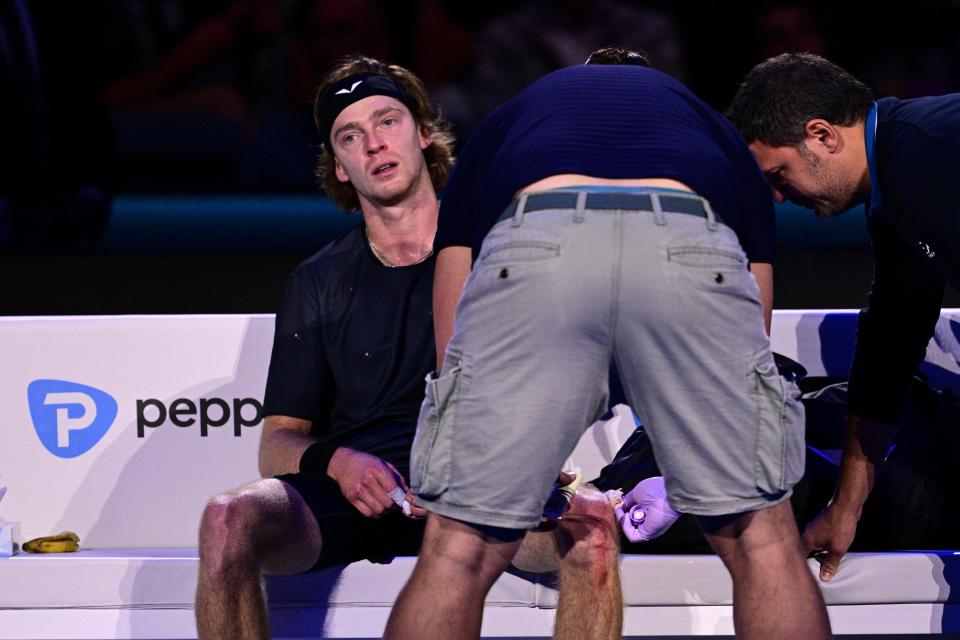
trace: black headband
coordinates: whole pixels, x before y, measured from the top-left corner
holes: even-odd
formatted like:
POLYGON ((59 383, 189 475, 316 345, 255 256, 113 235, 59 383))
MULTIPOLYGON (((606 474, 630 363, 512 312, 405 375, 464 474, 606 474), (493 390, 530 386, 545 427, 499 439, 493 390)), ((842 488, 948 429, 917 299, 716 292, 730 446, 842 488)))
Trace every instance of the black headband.
POLYGON ((331 151, 331 130, 337 117, 345 108, 358 101, 371 96, 380 95, 391 97, 403 103, 415 115, 414 101, 404 89, 389 76, 368 72, 350 75, 332 84, 315 109, 315 120, 324 144, 331 151))

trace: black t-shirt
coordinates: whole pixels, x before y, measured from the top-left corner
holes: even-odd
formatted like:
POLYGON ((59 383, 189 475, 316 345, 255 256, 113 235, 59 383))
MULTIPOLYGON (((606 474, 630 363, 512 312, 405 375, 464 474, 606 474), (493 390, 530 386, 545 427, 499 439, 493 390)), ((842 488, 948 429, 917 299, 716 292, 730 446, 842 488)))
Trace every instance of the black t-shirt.
POLYGON ((727 119, 697 98, 681 83, 658 71, 644 67, 611 65, 581 65, 562 69, 542 77, 488 116, 469 140, 443 193, 435 247, 471 246, 475 257, 484 237, 519 189, 544 178, 560 174, 578 174, 609 179, 666 178, 680 181, 708 200, 721 219, 734 230, 750 262, 773 262, 776 223, 770 189, 748 147, 727 119))
POLYGON ((356 228, 328 245, 297 268, 290 277, 276 321, 276 329, 264 403, 263 415, 283 415, 312 421, 312 433, 321 440, 374 454, 393 464, 409 480, 409 454, 424 393, 424 377, 436 366, 432 311, 433 257, 417 265, 393 268, 384 267, 369 250, 362 228, 356 228))

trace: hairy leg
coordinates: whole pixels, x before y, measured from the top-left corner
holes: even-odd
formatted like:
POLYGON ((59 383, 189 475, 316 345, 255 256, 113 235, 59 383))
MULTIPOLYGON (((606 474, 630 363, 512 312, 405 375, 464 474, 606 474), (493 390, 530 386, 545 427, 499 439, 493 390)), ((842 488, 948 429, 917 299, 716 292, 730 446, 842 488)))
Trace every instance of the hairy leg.
POLYGON ((383 637, 389 640, 418 640, 422 638, 440 638, 451 640, 479 638, 484 600, 493 583, 508 565, 519 547, 523 531, 480 527, 429 513, 423 543, 414 572, 395 603, 383 637))
POLYGON ((734 623, 738 638, 746 639, 821 640, 831 638, 830 628, 822 596, 806 563, 789 502, 785 501, 767 509, 728 516, 698 518, 709 542, 720 556, 732 576, 734 591, 734 623))
POLYGON ((561 548, 565 549, 560 565, 560 592, 554 632, 556 640, 612 640, 622 637, 623 603, 619 570, 619 537, 612 508, 606 496, 589 484, 578 490, 557 531, 557 535, 561 537, 561 548))
POLYGON ((538 573, 559 570, 559 600, 555 623, 554 637, 560 640, 608 640, 620 638, 622 633, 623 607, 619 569, 619 536, 612 509, 606 496, 590 484, 579 488, 562 519, 551 530, 527 532, 512 564, 521 570, 538 573))
POLYGON ((562 547, 562 538, 558 533, 559 523, 551 523, 545 528, 526 532, 521 544, 511 563, 513 567, 529 573, 545 573, 554 572, 559 569, 562 555, 564 551, 562 547))
POLYGON ((298 492, 278 480, 267 479, 251 483, 212 498, 205 508, 200 526, 199 541, 200 562, 196 600, 198 635, 201 640, 228 639, 261 639, 270 637, 265 598, 262 585, 262 573, 292 574, 307 570, 316 562, 322 546, 318 524, 298 492))

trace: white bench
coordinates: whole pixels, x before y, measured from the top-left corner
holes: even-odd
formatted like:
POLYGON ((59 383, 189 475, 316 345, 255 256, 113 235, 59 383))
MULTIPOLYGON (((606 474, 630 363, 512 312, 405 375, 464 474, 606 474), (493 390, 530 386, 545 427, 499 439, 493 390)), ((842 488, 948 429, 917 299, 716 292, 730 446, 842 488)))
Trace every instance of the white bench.
MULTIPOLYGON (((196 638, 193 605, 198 560, 194 549, 85 551, 60 555, 18 555, 0 564, 0 640, 143 638, 196 638)), ((849 554, 835 580, 822 586, 834 633, 873 636, 960 633, 960 553, 913 553, 849 554)), ((394 599, 411 572, 416 559, 403 557, 386 566, 364 562, 303 576, 269 578, 267 584, 274 638, 379 638, 394 599)), ((733 635, 730 578, 715 556, 623 556, 622 561, 626 637, 733 635)), ((495 584, 486 601, 483 636, 490 638, 550 637, 558 594, 548 576, 505 575, 495 584)))
MULTIPOLYGON (((0 318, 0 352, 15 365, 0 368, 0 404, 6 411, 0 450, 0 484, 11 487, 0 507, 0 520, 18 521, 25 539, 70 528, 81 534, 83 551, 73 554, 0 558, 0 640, 81 639, 175 639, 195 637, 193 602, 197 567, 195 534, 203 504, 210 495, 256 477, 255 454, 259 425, 244 426, 251 416, 244 399, 261 397, 272 336, 272 316, 154 316, 87 318, 0 318), (116 416, 95 445, 73 457, 58 457, 43 441, 27 400, 29 386, 36 380, 61 380, 84 384, 108 393, 116 402, 116 416), (197 415, 192 425, 176 426, 160 419, 157 407, 180 407, 180 422, 187 422, 190 406, 206 398, 220 398, 225 406, 246 408, 246 418, 201 432, 197 415)), ((849 555, 836 579, 823 587, 835 633, 874 636, 960 634, 960 554, 909 552, 849 555)), ((397 558, 391 565, 354 564, 342 570, 267 580, 272 624, 276 638, 371 638, 380 636, 394 598, 412 570, 414 558, 397 558)), ((715 556, 623 556, 622 561, 626 637, 728 636, 732 634, 730 579, 715 556)), ((775 312, 772 340, 776 350, 803 363, 812 375, 843 374, 849 363, 853 325, 851 313, 775 312)), ((492 638, 550 637, 557 594, 548 576, 505 575, 496 583, 486 603, 483 635, 492 638)), ((957 312, 945 312, 927 352, 927 369, 939 383, 960 380, 957 312)), ((586 434, 574 457, 591 475, 617 448, 632 427, 622 412, 615 420, 586 434)))

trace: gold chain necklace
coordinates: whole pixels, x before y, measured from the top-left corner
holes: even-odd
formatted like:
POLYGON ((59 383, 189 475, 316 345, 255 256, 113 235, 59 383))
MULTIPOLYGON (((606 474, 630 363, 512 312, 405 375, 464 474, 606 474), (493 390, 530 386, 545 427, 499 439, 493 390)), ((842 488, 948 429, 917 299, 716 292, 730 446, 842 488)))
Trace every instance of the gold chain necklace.
POLYGON ((364 231, 369 247, 381 264, 390 268, 394 268, 397 266, 385 256, 372 240, 366 230, 364 231))
MULTIPOLYGON (((364 234, 371 250, 380 263, 386 267, 393 268, 400 266, 394 263, 379 249, 370 236, 368 230, 364 227, 364 234)), ((410 266, 422 263, 432 255, 433 252, 432 247, 426 254, 410 266)))

